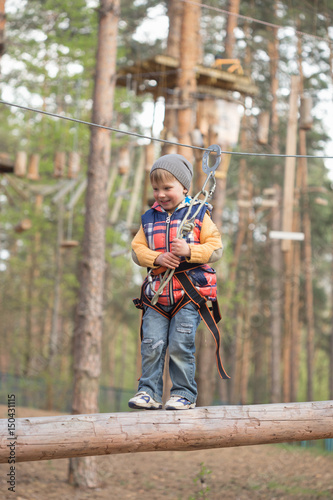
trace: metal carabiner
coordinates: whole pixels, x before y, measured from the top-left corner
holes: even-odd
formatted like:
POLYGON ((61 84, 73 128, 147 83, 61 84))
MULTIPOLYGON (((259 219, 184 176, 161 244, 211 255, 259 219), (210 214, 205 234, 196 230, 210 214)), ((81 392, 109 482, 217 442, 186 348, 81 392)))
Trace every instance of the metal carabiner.
POLYGON ((204 192, 206 185, 211 177, 213 178, 214 185, 212 189, 211 189, 209 193, 209 197, 211 197, 215 189, 216 184, 215 175, 215 171, 220 164, 222 151, 220 145, 211 145, 205 152, 203 156, 202 163, 202 168, 204 172, 207 176, 206 180, 202 188, 201 192, 204 192), (212 152, 216 153, 216 159, 214 165, 210 167, 209 164, 209 156, 212 152))
POLYGON ((221 161, 221 157, 222 153, 221 147, 218 145, 211 145, 205 152, 203 156, 202 163, 202 167, 204 172, 208 175, 211 173, 215 173, 215 171, 219 165, 221 161), (212 152, 216 153, 216 159, 215 164, 211 167, 209 166, 208 161, 209 156, 212 152))

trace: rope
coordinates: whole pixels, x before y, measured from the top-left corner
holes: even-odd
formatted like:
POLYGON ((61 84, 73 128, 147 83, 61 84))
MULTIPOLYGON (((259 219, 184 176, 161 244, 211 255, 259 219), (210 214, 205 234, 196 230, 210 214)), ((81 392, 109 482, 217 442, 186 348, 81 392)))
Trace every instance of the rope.
POLYGON ((0 104, 11 106, 21 109, 38 113, 53 117, 62 119, 82 124, 104 129, 114 132, 132 136, 140 138, 148 139, 164 143, 201 150, 206 152, 207 148, 189 145, 157 138, 133 132, 126 131, 112 127, 107 126, 86 121, 66 116, 37 109, 0 100, 0 104))
MULTIPOLYGON (((128 135, 140 138, 148 139, 152 141, 184 147, 196 150, 209 151, 209 148, 207 148, 180 143, 141 134, 130 131, 125 131, 120 129, 77 119, 66 116, 37 109, 1 100, 0 99, 0 104, 6 105, 33 112, 42 114, 56 118, 58 118, 86 125, 104 129, 121 134, 128 135)), ((291 155, 267 153, 243 152, 222 150, 221 154, 238 155, 246 156, 265 157, 296 158, 332 159, 333 159, 333 156, 329 155, 291 155)))

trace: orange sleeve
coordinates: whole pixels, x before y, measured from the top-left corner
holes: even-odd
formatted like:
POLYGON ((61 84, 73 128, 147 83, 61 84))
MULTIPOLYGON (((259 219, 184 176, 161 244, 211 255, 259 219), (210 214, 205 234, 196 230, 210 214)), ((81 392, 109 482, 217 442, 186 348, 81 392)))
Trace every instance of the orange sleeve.
POLYGON ((190 244, 191 253, 191 257, 186 260, 192 263, 200 263, 204 264, 208 263, 212 263, 216 261, 221 258, 223 250, 223 246, 221 236, 217 227, 212 220, 208 214, 205 214, 200 234, 200 244, 190 244))
POLYGON ((139 231, 135 236, 132 241, 132 258, 135 263, 143 267, 156 268, 160 266, 155 266, 154 263, 156 259, 161 253, 150 249, 147 242, 142 225, 141 224, 139 231))

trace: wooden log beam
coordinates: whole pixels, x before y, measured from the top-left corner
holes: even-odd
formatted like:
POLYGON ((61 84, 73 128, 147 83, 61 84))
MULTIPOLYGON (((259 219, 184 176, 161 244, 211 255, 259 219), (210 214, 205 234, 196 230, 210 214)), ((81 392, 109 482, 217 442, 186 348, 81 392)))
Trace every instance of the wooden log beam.
POLYGON ((333 438, 333 401, 314 402, 240 406, 200 407, 192 410, 174 411, 139 411, 123 413, 21 418, 16 419, 14 436, 9 433, 8 419, 0 420, 0 463, 7 463, 11 452, 17 462, 138 452, 175 450, 180 451, 274 443, 329 438, 333 438))

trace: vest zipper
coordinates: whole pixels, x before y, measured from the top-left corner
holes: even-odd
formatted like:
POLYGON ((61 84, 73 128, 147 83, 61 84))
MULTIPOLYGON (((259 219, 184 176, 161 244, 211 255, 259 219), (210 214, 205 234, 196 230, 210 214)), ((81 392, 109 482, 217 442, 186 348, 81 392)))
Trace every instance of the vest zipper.
POLYGON ((166 248, 167 252, 170 252, 169 231, 170 233, 170 216, 168 215, 166 219, 166 248))
MULTIPOLYGON (((170 235, 170 215, 168 215, 166 219, 166 248, 167 252, 170 252, 170 243, 169 239, 170 235)), ((172 277, 171 279, 168 285, 169 285, 169 291, 170 305, 174 305, 173 291, 173 287, 172 283, 173 279, 172 277)))

